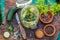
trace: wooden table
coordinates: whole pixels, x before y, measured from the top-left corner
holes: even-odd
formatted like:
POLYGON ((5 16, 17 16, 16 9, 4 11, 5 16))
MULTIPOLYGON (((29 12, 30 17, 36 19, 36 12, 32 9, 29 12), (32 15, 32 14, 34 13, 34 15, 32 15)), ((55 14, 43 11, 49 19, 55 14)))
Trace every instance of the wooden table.
MULTIPOLYGON (((53 22, 50 24, 54 24, 56 28, 56 32, 54 36, 50 37, 45 36, 41 39, 37 39, 34 34, 34 31, 36 30, 32 30, 25 28, 25 29, 27 36, 27 40, 57 40, 57 36, 60 29, 60 16, 57 14, 54 18, 53 22)), ((18 25, 16 21, 15 16, 12 22, 8 23, 7 24, 6 17, 7 13, 10 7, 11 8, 13 6, 7 6, 9 5, 8 3, 5 9, 5 25, 1 25, 0 32, 0 34, 4 35, 2 34, 6 31, 8 31, 8 29, 7 29, 10 24, 12 24, 14 27, 14 31, 19 30, 18 25)), ((44 24, 43 23, 39 21, 37 26, 38 28, 43 30, 44 26, 44 24)), ((19 37, 15 40, 23 40, 22 37, 19 37)), ((8 39, 9 40, 13 40, 15 39, 11 39, 11 35, 8 39)), ((12 5, 15 6, 15 4, 12 5)), ((10 30, 9 32, 11 33, 10 30)), ((7 2, 8 2, 8 1, 7 0, 7 2)), ((13 32, 12 31, 12 33, 13 33, 13 32)))

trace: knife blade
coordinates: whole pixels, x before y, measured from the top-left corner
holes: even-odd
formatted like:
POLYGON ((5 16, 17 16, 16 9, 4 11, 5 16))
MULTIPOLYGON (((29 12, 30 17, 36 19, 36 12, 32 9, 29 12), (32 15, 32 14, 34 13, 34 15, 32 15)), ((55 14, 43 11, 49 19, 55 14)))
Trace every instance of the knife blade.
POLYGON ((21 24, 17 13, 16 14, 16 19, 18 24, 20 28, 21 36, 22 34, 23 39, 26 39, 26 34, 24 29, 21 24))

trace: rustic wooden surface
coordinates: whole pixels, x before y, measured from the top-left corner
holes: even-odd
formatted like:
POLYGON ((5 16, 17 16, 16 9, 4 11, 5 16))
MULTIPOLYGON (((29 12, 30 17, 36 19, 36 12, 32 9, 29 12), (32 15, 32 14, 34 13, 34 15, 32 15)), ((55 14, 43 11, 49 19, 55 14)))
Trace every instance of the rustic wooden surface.
MULTIPOLYGON (((51 37, 45 36, 41 39, 37 39, 34 34, 34 33, 36 29, 34 30, 32 30, 25 28, 25 29, 27 36, 27 40, 57 40, 57 36, 60 29, 60 16, 57 14, 54 18, 53 22, 50 24, 54 24, 56 28, 56 32, 54 36, 51 37)), ((13 20, 13 21, 8 23, 6 20, 6 15, 10 7, 11 8, 13 6, 15 6, 15 0, 12 1, 14 2, 11 2, 9 0, 9 2, 6 0, 7 3, 5 9, 5 23, 4 24, 6 25, 1 25, 0 29, 0 33, 2 36, 4 32, 9 30, 7 29, 10 24, 12 24, 14 27, 14 31, 12 32, 10 31, 8 32, 13 33, 15 31, 19 30, 18 25, 16 21, 15 16, 13 20), (12 4, 9 5, 8 3, 10 2, 12 4)), ((43 30, 44 26, 44 24, 43 23, 39 21, 37 27, 38 27, 37 30, 38 28, 42 30, 43 30)), ((23 40, 21 36, 20 36, 15 40, 23 40)), ((11 38, 12 36, 11 34, 10 37, 6 40, 13 40, 15 39, 11 38)))

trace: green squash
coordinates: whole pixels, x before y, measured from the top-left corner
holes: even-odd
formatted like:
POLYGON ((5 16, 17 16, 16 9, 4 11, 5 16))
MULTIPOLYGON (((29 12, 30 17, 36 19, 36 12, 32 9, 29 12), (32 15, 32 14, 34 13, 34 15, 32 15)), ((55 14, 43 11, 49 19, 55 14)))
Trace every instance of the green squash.
POLYGON ((9 9, 9 11, 8 11, 6 19, 9 21, 13 21, 12 20, 14 16, 18 10, 19 9, 21 8, 15 7, 11 7, 13 8, 9 9))

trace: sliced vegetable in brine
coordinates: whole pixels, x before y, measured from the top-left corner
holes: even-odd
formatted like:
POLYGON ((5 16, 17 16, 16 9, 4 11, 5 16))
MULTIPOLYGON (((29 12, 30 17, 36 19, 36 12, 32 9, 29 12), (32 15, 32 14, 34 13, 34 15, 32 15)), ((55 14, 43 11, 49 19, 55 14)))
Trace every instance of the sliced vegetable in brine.
POLYGON ((33 29, 36 28, 37 23, 39 18, 39 12, 37 8, 34 6, 30 5, 28 6, 27 6, 22 9, 20 18, 22 23, 25 27, 33 29))

